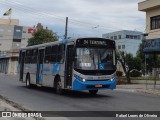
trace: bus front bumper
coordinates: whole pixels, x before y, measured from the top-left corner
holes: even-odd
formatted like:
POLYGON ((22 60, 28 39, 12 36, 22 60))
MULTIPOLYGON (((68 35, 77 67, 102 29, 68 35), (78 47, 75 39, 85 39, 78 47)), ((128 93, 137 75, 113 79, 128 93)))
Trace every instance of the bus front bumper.
POLYGON ((86 81, 84 82, 78 79, 76 79, 73 81, 73 85, 72 89, 75 90, 93 90, 108 89, 115 89, 116 87, 116 79, 115 77, 112 81, 110 80, 99 81, 101 80, 94 81, 96 80, 92 81, 86 81))

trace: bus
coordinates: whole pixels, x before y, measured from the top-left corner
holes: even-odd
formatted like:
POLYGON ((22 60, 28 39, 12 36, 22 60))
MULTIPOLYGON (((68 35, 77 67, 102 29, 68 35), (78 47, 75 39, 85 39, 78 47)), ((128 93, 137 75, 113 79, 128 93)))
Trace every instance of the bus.
POLYGON ((18 69, 19 73, 19 80, 26 83, 26 87, 36 86, 40 87, 42 86, 47 87, 51 87, 55 88, 55 89, 58 94, 62 94, 64 89, 73 90, 77 90, 79 91, 84 90, 88 90, 90 94, 95 95, 99 90, 110 89, 116 89, 116 72, 115 45, 115 41, 109 39, 99 38, 78 38, 76 39, 64 40, 37 45, 31 46, 25 48, 21 48, 19 51, 18 69))

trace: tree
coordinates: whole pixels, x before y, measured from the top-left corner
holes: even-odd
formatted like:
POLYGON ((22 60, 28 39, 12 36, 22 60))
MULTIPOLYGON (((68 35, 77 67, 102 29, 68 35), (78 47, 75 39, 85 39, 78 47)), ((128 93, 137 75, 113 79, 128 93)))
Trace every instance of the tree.
POLYGON ((142 60, 140 58, 134 57, 133 56, 133 55, 129 53, 129 54, 126 53, 125 55, 124 52, 119 52, 118 59, 121 63, 126 76, 127 82, 129 85, 131 83, 130 76, 130 71, 134 69, 139 70, 141 70, 142 64, 142 60), (127 70, 126 68, 127 66, 127 70))
POLYGON ((138 50, 136 54, 136 58, 137 57, 142 59, 142 62, 145 62, 145 54, 143 50, 144 49, 143 45, 144 46, 142 42, 139 46, 138 50))
POLYGON ((120 61, 121 64, 123 69, 126 76, 127 82, 130 83, 130 78, 127 73, 126 66, 126 59, 125 61, 126 56, 125 56, 124 52, 118 51, 116 49, 116 57, 118 61, 120 61))
POLYGON ((139 46, 138 50, 136 54, 136 57, 140 59, 141 59, 142 62, 141 65, 142 68, 141 69, 143 74, 145 74, 145 54, 143 50, 144 49, 143 45, 144 46, 142 42, 139 46))
POLYGON ((28 40, 28 46, 30 46, 40 44, 51 42, 57 41, 58 39, 58 38, 57 34, 50 30, 46 29, 38 29, 33 35, 33 37, 28 40))
MULTIPOLYGON (((152 68, 154 68, 158 67, 159 69, 160 65, 160 55, 157 55, 157 53, 146 53, 146 73, 147 71, 152 72, 152 68)), ((136 57, 140 59, 141 59, 142 63, 142 69, 141 67, 142 71, 143 75, 145 72, 145 54, 143 50, 145 48, 143 46, 145 45, 143 43, 139 45, 139 48, 137 52, 137 56, 136 57)))

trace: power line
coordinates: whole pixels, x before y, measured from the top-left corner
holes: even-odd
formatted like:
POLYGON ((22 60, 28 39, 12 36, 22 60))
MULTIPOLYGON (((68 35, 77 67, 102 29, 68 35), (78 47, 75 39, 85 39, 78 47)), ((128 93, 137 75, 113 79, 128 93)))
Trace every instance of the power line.
MULTIPOLYGON (((65 17, 58 15, 54 13, 55 14, 50 14, 46 12, 45 13, 43 8, 43 12, 40 11, 31 7, 26 6, 18 2, 10 1, 4 1, 6 2, 1 4, 6 5, 10 7, 12 7, 13 6, 14 8, 24 12, 28 14, 29 12, 30 14, 30 15, 37 18, 36 20, 40 20, 38 19, 41 17, 43 17, 43 19, 40 19, 42 22, 42 20, 46 22, 46 19, 48 21, 47 22, 49 21, 53 22, 54 21, 52 19, 48 19, 46 18, 54 18, 56 21, 55 20, 54 23, 57 22, 65 23, 65 17), (10 6, 11 4, 12 6, 10 6)), ((70 29, 74 29, 76 27, 78 28, 77 31, 81 30, 79 29, 84 29, 88 30, 87 32, 93 33, 97 32, 95 33, 100 33, 100 31, 102 35, 102 29, 107 30, 112 30, 121 31, 115 28, 107 27, 100 25, 99 24, 99 28, 97 28, 98 30, 96 31, 92 29, 95 24, 85 22, 77 20, 70 18, 69 19, 69 25, 70 23, 69 27, 70 29)), ((121 30, 123 30, 122 28, 121 30)), ((33 18, 32 19, 33 21, 33 18)))
MULTIPOLYGON (((63 20, 63 23, 65 18, 66 17, 64 17, 57 15, 53 14, 49 14, 45 12, 34 12, 32 11, 37 11, 39 10, 29 7, 25 6, 20 3, 11 1, 7 2, 9 1, 5 1, 6 3, 11 4, 15 6, 17 7, 16 8, 20 9, 18 8, 20 8, 26 12, 27 9, 27 14, 29 10, 30 12, 31 13, 37 15, 43 15, 48 17, 52 17, 56 19, 63 20), (15 5, 19 5, 17 6, 15 5)), ((76 24, 82 24, 80 25, 84 24, 90 26, 94 27, 92 26, 96 25, 94 24, 89 23, 76 20, 75 20, 71 18, 69 19, 71 23, 76 24)), ((100 26, 101 29, 112 30, 118 30, 115 28, 107 28, 103 26, 100 26)))

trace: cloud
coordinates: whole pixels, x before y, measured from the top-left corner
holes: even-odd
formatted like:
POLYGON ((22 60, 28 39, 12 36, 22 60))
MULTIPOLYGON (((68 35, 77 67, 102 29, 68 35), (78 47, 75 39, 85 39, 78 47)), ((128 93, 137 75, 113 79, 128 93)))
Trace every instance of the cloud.
POLYGON ((6 0, 1 0, 0 8, 4 10, 4 11, 9 8, 12 8, 13 10, 12 18, 16 18, 21 20, 20 21, 21 25, 27 26, 30 25, 32 26, 39 22, 43 24, 48 27, 58 31, 59 34, 63 34, 64 30, 65 22, 65 17, 69 17, 69 35, 74 36, 87 36, 94 35, 100 36, 104 33, 121 30, 123 29, 138 30, 143 31, 145 28, 145 13, 138 11, 138 2, 140 2, 143 0, 87 0, 40 0, 42 1, 36 0, 16 0, 12 1, 6 0), (92 28, 96 26, 99 25, 99 27, 95 29, 92 28))

